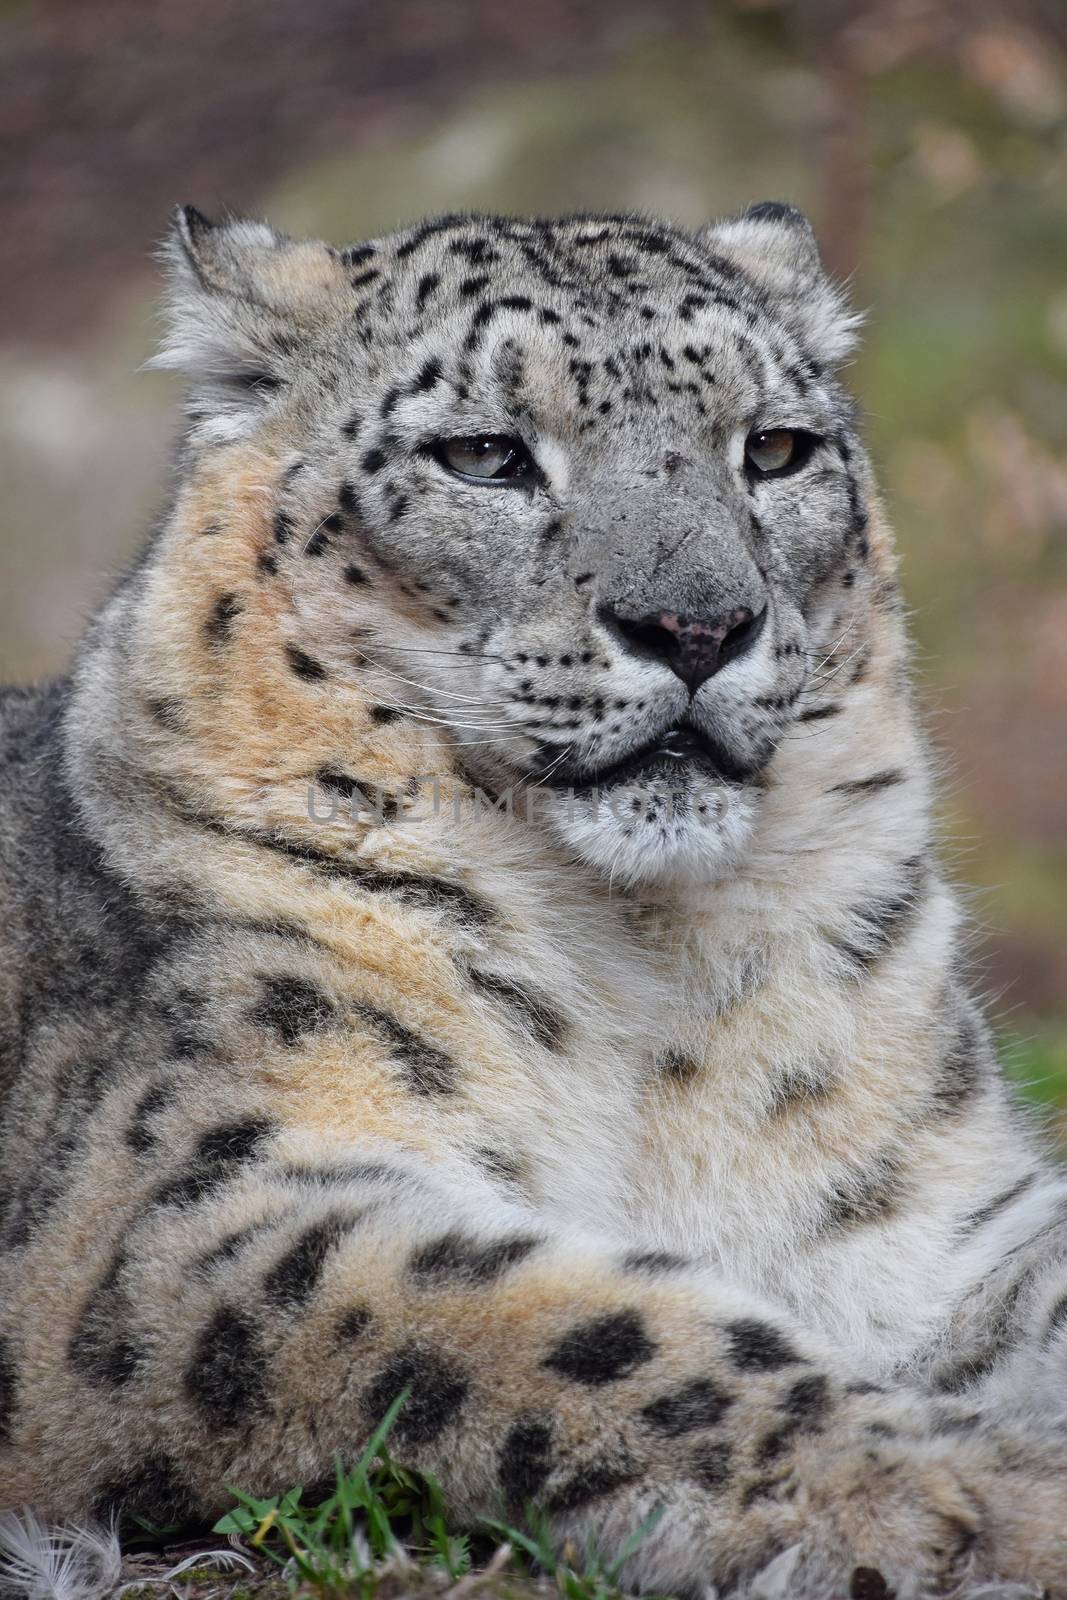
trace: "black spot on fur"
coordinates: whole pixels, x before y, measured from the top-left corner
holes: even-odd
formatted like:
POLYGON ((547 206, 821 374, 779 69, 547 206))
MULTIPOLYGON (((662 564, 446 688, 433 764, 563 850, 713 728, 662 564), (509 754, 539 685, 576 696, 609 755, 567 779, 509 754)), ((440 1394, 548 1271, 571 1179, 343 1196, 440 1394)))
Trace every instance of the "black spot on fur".
POLYGON ((290 667, 297 676, 306 681, 323 681, 327 675, 325 668, 316 660, 294 645, 286 645, 286 654, 290 667))
POLYGON ((370 715, 373 722, 379 725, 385 725, 393 722, 403 715, 398 708, 388 705, 378 704, 370 707, 370 715))
POLYGON ((10 1442, 15 1412, 17 1384, 17 1372, 9 1341, 0 1336, 0 1443, 10 1442))
POLYGON ((126 1134, 126 1142, 130 1149, 142 1154, 153 1148, 157 1141, 150 1125, 153 1117, 173 1100, 176 1091, 174 1085, 166 1082, 156 1082, 148 1087, 142 1094, 135 1107, 134 1114, 126 1134))
POLYGON ((243 609, 243 604, 239 597, 232 594, 225 594, 218 597, 210 615, 204 626, 205 635, 211 645, 220 646, 228 642, 231 633, 232 625, 243 609))
POLYGON ((954 1434, 965 1434, 975 1431, 982 1423, 984 1419, 981 1412, 958 1413, 954 1412, 939 1411, 932 1414, 931 1428, 935 1436, 950 1436, 954 1434))
POLYGON ((432 358, 423 365, 412 384, 412 392, 419 393, 428 391, 444 375, 440 359, 432 358))
POLYGON ((905 933, 913 920, 919 904, 926 875, 926 863, 920 858, 910 858, 899 865, 897 885, 852 908, 851 914, 858 927, 856 935, 845 935, 824 929, 825 937, 850 962, 853 977, 859 977, 871 970, 905 933))
POLYGON ((402 395, 403 391, 394 384, 386 393, 380 405, 380 414, 384 419, 391 414, 402 395))
POLYGON ((741 1497, 742 1508, 747 1509, 761 1500, 789 1500, 795 1497, 795 1486, 791 1486, 790 1476, 764 1476, 754 1480, 747 1484, 741 1497))
POLYGON ((391 1437, 398 1445, 422 1445, 434 1441, 454 1419, 465 1401, 469 1386, 468 1380, 452 1362, 414 1344, 398 1352, 380 1372, 363 1396, 363 1406, 369 1421, 375 1424, 380 1421, 392 1403, 406 1387, 411 1393, 395 1422, 391 1437))
POLYGON ((630 1251, 623 1258, 621 1264, 624 1271, 661 1272, 668 1272, 685 1269, 693 1265, 690 1258, 672 1252, 656 1250, 630 1251))
POLYGON ((1053 1342, 1061 1330, 1067 1323, 1067 1294, 1063 1294, 1055 1301, 1048 1315, 1043 1341, 1046 1346, 1053 1342))
POLYGON ((480 1147, 473 1152, 473 1156, 477 1163, 494 1178, 508 1185, 519 1184, 523 1174, 523 1165, 519 1158, 505 1151, 491 1147, 480 1147))
POLYGON ((251 1013, 251 1020, 257 1025, 274 1031, 284 1045, 291 1047, 307 1034, 325 1028, 336 1015, 335 1008, 327 996, 315 985, 302 979, 280 975, 264 979, 262 997, 251 1013))
POLYGON ((690 1468, 692 1475, 701 1486, 710 1491, 716 1491, 724 1487, 729 1481, 732 1456, 731 1446, 725 1442, 716 1442, 702 1445, 695 1450, 690 1460, 690 1468))
POLYGON ((178 1060, 190 1058, 211 1051, 211 1043, 206 1024, 207 997, 187 985, 181 985, 159 1006, 160 1017, 172 1030, 165 1047, 166 1058, 178 1060))
POLYGON ((522 1510, 540 1494, 552 1470, 552 1429, 547 1417, 526 1414, 516 1419, 507 1433, 498 1458, 499 1478, 507 1506, 512 1510, 522 1510))
POLYGON ((216 1127, 202 1135, 196 1147, 196 1159, 205 1163, 229 1166, 246 1163, 258 1155, 262 1145, 275 1131, 273 1122, 267 1119, 245 1118, 216 1127))
POLYGON ((150 1456, 123 1478, 111 1482, 94 1500, 94 1515, 102 1522, 118 1521, 120 1527, 137 1528, 136 1518, 141 1518, 163 1527, 186 1524, 201 1516, 200 1503, 190 1487, 183 1479, 175 1462, 167 1455, 161 1453, 150 1456))
POLYGON ((420 278, 417 289, 417 306, 420 311, 424 308, 425 304, 440 284, 440 276, 435 272, 430 272, 425 274, 420 278))
POLYGON ((657 1432, 672 1437, 717 1425, 735 1398, 719 1388, 708 1379, 698 1378, 646 1405, 640 1413, 643 1420, 657 1432))
POLYGON ((830 1391, 829 1380, 824 1374, 810 1374, 792 1384, 783 1402, 783 1410, 793 1419, 806 1423, 825 1417, 830 1407, 830 1391))
POLYGON ((803 1359, 780 1331, 768 1323, 755 1319, 740 1319, 727 1325, 725 1329, 730 1345, 730 1356, 735 1366, 743 1370, 775 1370, 787 1365, 800 1363, 803 1359))
POLYGON ((950 1366, 941 1369, 935 1374, 934 1385, 940 1392, 959 1392, 969 1388, 982 1379, 996 1366, 1000 1359, 1017 1345, 1020 1331, 1018 1308, 1024 1289, 1029 1288, 1037 1268, 1028 1264, 1013 1283, 1001 1289, 981 1326, 979 1340, 950 1366))
POLYGON ((897 769, 886 769, 867 777, 848 780, 831 786, 830 793, 839 793, 848 796, 863 797, 906 782, 906 773, 897 769))
POLYGON ((324 768, 320 768, 315 775, 315 780, 318 786, 349 800, 356 794, 362 799, 367 786, 351 775, 324 768))
POLYGON ((657 1348, 647 1335, 643 1320, 636 1311, 625 1310, 592 1319, 575 1327, 560 1342, 542 1365, 575 1382, 591 1386, 599 1386, 627 1377, 640 1366, 651 1360, 657 1348))
POLYGON ((283 511, 277 511, 274 516, 273 525, 274 537, 277 543, 284 544, 288 542, 294 529, 294 524, 291 518, 283 511))
POLYGON ((150 717, 160 727, 171 734, 180 734, 187 731, 182 702, 174 697, 162 697, 146 700, 146 708, 150 717))
POLYGON ((354 564, 350 564, 345 567, 343 575, 345 582, 353 586, 362 586, 368 584, 369 580, 364 570, 354 564))
POLYGON ((195 1264, 196 1269, 201 1272, 208 1272, 218 1265, 224 1264, 234 1259, 246 1246, 269 1230, 271 1222, 262 1220, 225 1234, 216 1244, 197 1258, 195 1264))
POLYGON ((192 1361, 184 1376, 186 1389, 201 1408, 210 1424, 227 1428, 238 1427, 266 1409, 266 1384, 268 1363, 255 1325, 249 1316, 236 1308, 223 1305, 200 1334, 192 1361))
POLYGON ((274 555, 268 552, 261 552, 257 557, 257 569, 266 576, 272 576, 277 574, 278 570, 277 560, 274 555))
POLYGON ((243 1166, 257 1158, 263 1145, 274 1133, 274 1124, 266 1119, 246 1118, 214 1128, 202 1136, 187 1167, 157 1189, 154 1199, 157 1205, 186 1204, 198 1202, 235 1177, 243 1166))
POLYGON ((586 1463, 571 1474, 548 1496, 546 1504, 549 1511, 560 1514, 574 1510, 604 1497, 633 1482, 640 1474, 633 1461, 624 1456, 618 1459, 604 1458, 586 1463))
POLYGON ((760 1466, 780 1457, 798 1434, 808 1434, 820 1432, 830 1408, 829 1380, 822 1374, 812 1374, 797 1381, 789 1390, 782 1404, 786 1419, 782 1425, 761 1439, 755 1458, 760 1466))
POLYGON ((851 1227, 881 1221, 892 1214, 905 1190, 902 1174, 902 1159, 895 1151, 887 1150, 875 1154, 866 1168, 856 1168, 838 1181, 827 1201, 826 1225, 831 1228, 851 1227))
POLYGON ((312 533, 303 546, 303 554, 313 557, 322 557, 330 548, 328 536, 324 528, 320 525, 312 533))
POLYGON ((796 720, 801 723, 824 720, 840 714, 843 709, 842 705, 833 703, 809 708, 799 713, 796 720))
POLYGON ((936 1108, 948 1116, 958 1114, 969 1102, 986 1079, 986 1053, 980 1028, 974 1016, 965 1012, 959 1019, 954 1036, 941 1056, 932 1091, 936 1108))
POLYGON ((699 1063, 691 1056, 684 1052, 674 1048, 668 1048, 656 1057, 656 1067, 666 1079, 684 1082, 696 1076, 700 1069, 699 1063))
POLYGON ((306 1165, 291 1163, 268 1170, 267 1177, 279 1177, 284 1182, 327 1188, 385 1182, 391 1185, 417 1185, 418 1181, 413 1175, 383 1162, 353 1160, 349 1162, 337 1162, 324 1165, 306 1165))
POLYGON ((365 452, 360 463, 364 471, 372 475, 380 471, 386 464, 386 456, 380 448, 374 447, 365 452))
POLYGON ((469 973, 470 980, 480 992, 509 1010, 518 1026, 545 1049, 556 1050, 560 1048, 569 1030, 568 1022, 553 1006, 548 998, 530 986, 487 972, 471 969, 469 973))
POLYGON ((827 1100, 838 1086, 838 1078, 821 1063, 813 1062, 812 1064, 783 1069, 771 1085, 771 1100, 767 1110, 769 1118, 782 1117, 796 1110, 814 1106, 827 1100))
POLYGON ((357 496, 352 484, 346 481, 340 485, 337 498, 341 513, 346 517, 360 517, 361 510, 357 496))
POLYGON ((326 1217, 308 1227, 268 1272, 264 1280, 264 1292, 270 1302, 294 1310, 305 1304, 315 1291, 331 1253, 359 1220, 355 1215, 326 1217))
POLYGON ((1032 1172, 1024 1176, 1009 1188, 963 1219, 959 1230, 961 1235, 965 1236, 975 1232, 1006 1210, 1013 1202, 1033 1187, 1037 1180, 1037 1174, 1032 1172))
POLYGON ((92 1383, 120 1389, 138 1375, 144 1360, 144 1352, 128 1327, 131 1308, 121 1284, 121 1277, 126 1264, 125 1257, 120 1253, 87 1300, 69 1347, 69 1357, 75 1368, 92 1383))
POLYGON ((338 1339, 343 1342, 352 1342, 362 1337, 372 1324, 373 1318, 369 1308, 362 1306, 355 1306, 347 1309, 337 1318, 336 1331, 338 1339))
POLYGON ((399 812, 400 805, 396 796, 377 789, 374 785, 357 779, 347 774, 321 769, 316 775, 316 781, 321 788, 353 803, 352 815, 371 812, 383 823, 393 820, 399 812))
POLYGON ((430 1288, 456 1281, 469 1284, 478 1284, 490 1282, 527 1257, 540 1241, 535 1236, 518 1236, 490 1241, 474 1240, 452 1232, 419 1249, 411 1259, 409 1270, 416 1280, 430 1288))
POLYGON ((392 1057, 403 1067, 408 1086, 413 1092, 424 1095, 447 1094, 455 1092, 457 1072, 455 1064, 445 1053, 403 1026, 396 1018, 372 1006, 360 1003, 352 1009, 386 1044, 392 1057))

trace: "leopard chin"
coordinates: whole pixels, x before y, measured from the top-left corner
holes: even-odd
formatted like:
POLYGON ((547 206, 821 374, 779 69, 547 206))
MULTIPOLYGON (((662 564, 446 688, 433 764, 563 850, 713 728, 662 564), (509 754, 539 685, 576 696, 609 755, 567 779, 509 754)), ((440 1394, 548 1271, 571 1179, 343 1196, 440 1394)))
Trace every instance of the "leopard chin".
POLYGON ((732 875, 742 860, 756 821, 760 794, 697 768, 662 772, 653 763, 642 779, 584 786, 581 790, 551 791, 538 803, 538 814, 567 847, 597 872, 624 886, 712 883, 732 875))

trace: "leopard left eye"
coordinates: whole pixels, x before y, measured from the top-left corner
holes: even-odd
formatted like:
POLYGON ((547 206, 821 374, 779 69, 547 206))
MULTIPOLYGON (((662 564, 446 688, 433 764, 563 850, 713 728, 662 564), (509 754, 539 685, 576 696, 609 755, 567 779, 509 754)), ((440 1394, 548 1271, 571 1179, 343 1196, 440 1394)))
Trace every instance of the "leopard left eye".
POLYGON ((773 429, 753 432, 745 443, 745 468, 758 477, 784 476, 796 471, 806 464, 819 441, 818 436, 807 431, 784 429, 773 429))
POLYGON ((489 434, 445 439, 434 444, 432 453, 447 470, 464 479, 489 483, 510 483, 532 476, 536 470, 532 457, 520 439, 510 436, 489 434))

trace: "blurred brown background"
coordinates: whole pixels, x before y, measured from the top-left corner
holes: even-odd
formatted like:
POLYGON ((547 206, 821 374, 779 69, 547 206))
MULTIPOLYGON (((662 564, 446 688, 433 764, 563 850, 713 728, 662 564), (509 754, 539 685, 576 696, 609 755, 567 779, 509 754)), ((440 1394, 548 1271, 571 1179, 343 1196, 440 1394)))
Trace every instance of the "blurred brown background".
POLYGON ((947 759, 946 831, 959 875, 974 884, 980 970, 1017 1072, 1067 1122, 1067 247, 1067 4, 1056 0, 630 0, 159 0, 8 0, 0 12, 0 567, 0 674, 21 680, 60 670, 88 612, 134 547, 165 491, 176 392, 167 378, 137 372, 152 348, 155 278, 149 255, 175 202, 268 215, 283 228, 348 242, 434 211, 482 207, 516 212, 635 207, 696 223, 761 198, 791 198, 814 216, 828 260, 871 314, 865 345, 852 375, 900 535, 930 726, 947 759))

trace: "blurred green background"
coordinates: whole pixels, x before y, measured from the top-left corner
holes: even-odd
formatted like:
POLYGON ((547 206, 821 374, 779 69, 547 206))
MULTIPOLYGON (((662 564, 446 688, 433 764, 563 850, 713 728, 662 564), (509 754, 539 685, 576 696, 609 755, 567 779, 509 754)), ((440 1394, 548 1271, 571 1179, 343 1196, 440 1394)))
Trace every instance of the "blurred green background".
POLYGON ((1017 1073, 1067 1130, 1067 102, 1067 4, 1062 0, 853 0, 525 0, 520 6, 487 0, 74 0, 7 1, 0 11, 0 483, 0 671, 24 680, 61 669, 89 611, 134 548, 165 491, 177 396, 169 379, 137 371, 153 347, 155 278, 150 255, 175 202, 268 215, 283 228, 348 242, 434 211, 480 207, 514 212, 636 207, 696 223, 762 198, 790 198, 813 215, 829 262, 869 313, 867 337, 852 374, 900 538, 930 729, 945 758, 947 855, 973 895, 976 967, 1017 1073))

